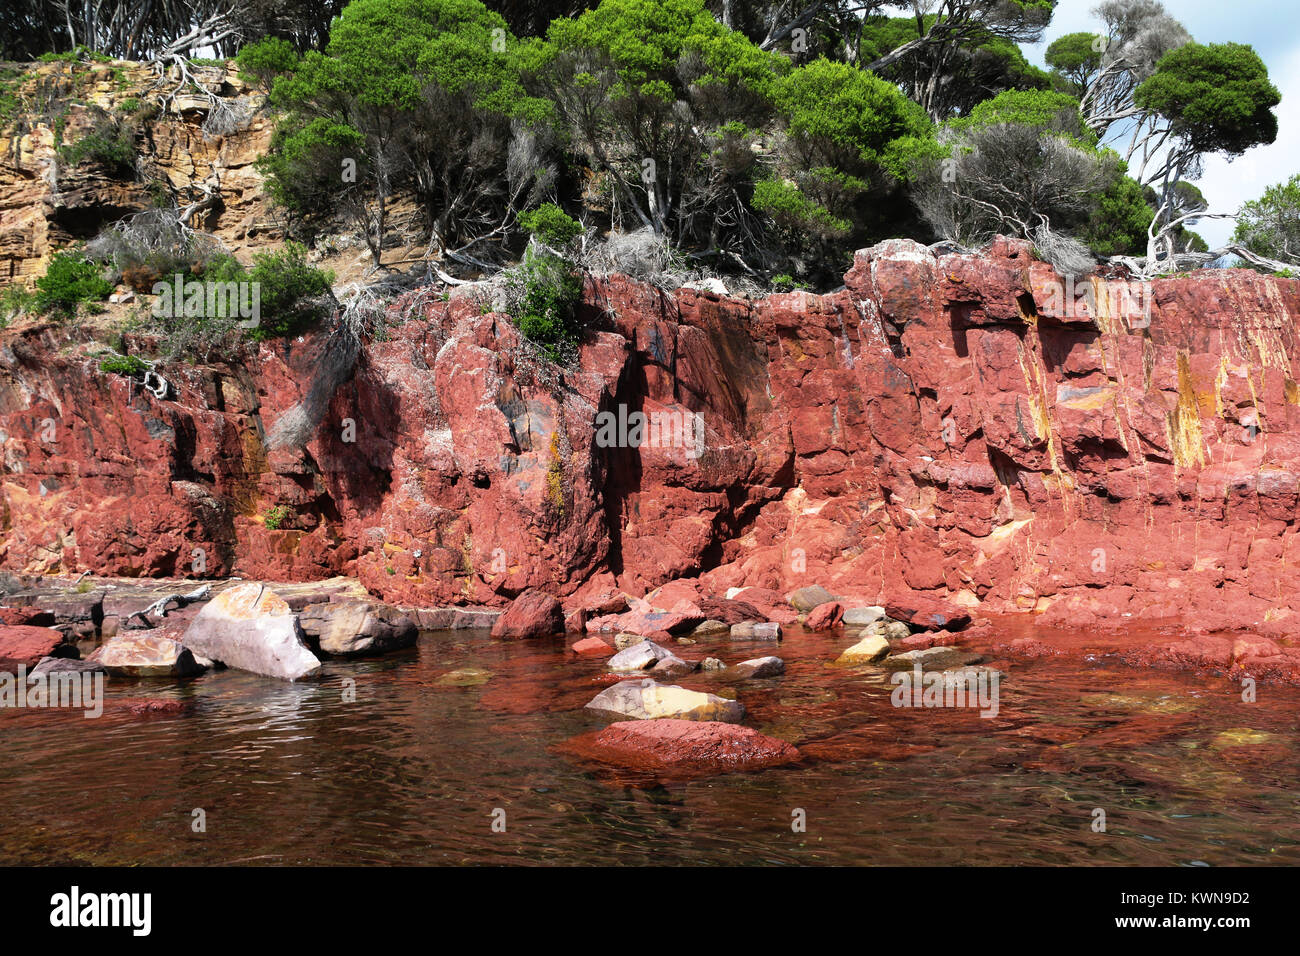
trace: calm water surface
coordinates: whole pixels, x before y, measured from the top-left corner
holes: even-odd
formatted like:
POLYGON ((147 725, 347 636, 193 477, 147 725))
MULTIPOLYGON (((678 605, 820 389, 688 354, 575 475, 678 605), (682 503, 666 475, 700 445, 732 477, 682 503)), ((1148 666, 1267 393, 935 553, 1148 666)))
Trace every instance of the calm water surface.
POLYGON ((1300 863, 1300 689, 1260 685, 1257 703, 1242 703, 1239 686, 1222 679, 1138 671, 1100 660, 1004 662, 1000 715, 989 721, 970 711, 895 709, 883 671, 827 666, 853 638, 795 631, 781 644, 706 639, 679 654, 736 661, 772 652, 787 660, 786 676, 734 685, 717 676, 693 675, 682 685, 740 697, 750 712, 746 724, 797 744, 806 758, 795 767, 676 783, 608 772, 565 756, 555 745, 606 723, 581 709, 606 683, 604 661, 567 655, 563 641, 493 642, 485 632, 428 632, 411 651, 366 663, 328 663, 320 682, 289 685, 227 670, 187 682, 110 680, 110 708, 97 721, 66 712, 0 712, 0 862, 14 864, 898 864, 1079 864, 1220 865, 1300 863), (181 699, 189 705, 181 714, 137 716, 111 706, 112 699, 181 699), (1106 810, 1107 833, 1092 832, 1094 807, 1106 810), (806 811, 807 833, 790 829, 794 809, 806 811), (495 808, 506 810, 506 833, 491 832, 495 808), (207 832, 191 831, 193 809, 205 810, 207 832), (356 702, 343 702, 347 677, 355 680, 356 702))

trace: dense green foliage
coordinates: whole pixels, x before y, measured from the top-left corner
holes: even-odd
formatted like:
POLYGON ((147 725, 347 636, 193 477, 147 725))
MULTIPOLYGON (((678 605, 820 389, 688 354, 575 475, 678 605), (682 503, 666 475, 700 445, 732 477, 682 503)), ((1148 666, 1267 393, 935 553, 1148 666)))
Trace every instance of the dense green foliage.
POLYGON ((36 305, 39 310, 70 316, 80 304, 103 301, 113 290, 113 284, 102 276, 102 268, 76 251, 64 251, 55 255, 52 259, 46 273, 36 281, 37 293, 36 305))
POLYGON ((1300 173, 1284 183, 1268 187, 1260 199, 1246 204, 1242 209, 1234 238, 1254 253, 1271 258, 1292 261, 1300 260, 1300 173))
POLYGON ((101 360, 99 364, 100 370, 106 373, 120 375, 131 378, 141 377, 148 368, 148 364, 133 354, 124 356, 115 356, 101 360))
POLYGON ((554 361, 566 362, 571 360, 581 335, 577 312, 582 290, 582 277, 571 264, 556 255, 529 249, 525 254, 520 270, 521 295, 512 316, 522 334, 540 347, 554 361))
POLYGON ((1277 120, 1271 109, 1280 102, 1280 93, 1269 80, 1266 66, 1250 46, 1234 43, 1205 45, 1190 43, 1167 54, 1159 63, 1157 73, 1143 83, 1134 94, 1134 103, 1168 118, 1175 132, 1185 135, 1197 151, 1239 154, 1257 143, 1273 142, 1277 133, 1277 120))
MULTIPOLYGON (((1097 28, 1053 39, 1042 70, 1029 62, 1021 45, 1041 40, 1056 0, 950 0, 895 17, 908 6, 877 0, 485 0, 195 0, 203 11, 229 1, 245 28, 237 67, 265 92, 276 133, 260 166, 292 238, 308 245, 343 228, 365 240, 376 271, 425 258, 478 278, 519 262, 509 312, 527 337, 557 360, 570 356, 582 332, 576 310, 584 267, 646 274, 726 272, 784 288, 838 283, 847 251, 893 236, 978 242, 1000 232, 1020 236, 1081 270, 1097 255, 1165 258, 1205 245, 1190 229, 1209 206, 1192 183, 1209 153, 1236 154, 1276 138, 1278 94, 1262 61, 1248 45, 1198 42, 1156 0, 1107 0, 1096 8, 1097 28)), ((86 249, 139 292, 168 276, 260 283, 262 319, 253 338, 296 334, 331 309, 330 276, 311 267, 298 241, 246 269, 193 226, 164 225, 181 198, 165 186, 155 192, 161 218, 126 229, 111 226, 86 249)), ((141 7, 137 39, 120 10, 102 32, 83 28, 99 7, 69 12, 68 58, 83 62, 120 49, 158 50, 176 21, 141 7), (104 36, 84 50, 73 39, 104 36)), ((98 110, 88 133, 60 150, 64 166, 95 162, 132 176, 140 105, 111 114, 98 110)), ((1248 206, 1237 236, 1263 255, 1294 255, 1295 182, 1248 206)), ((0 18, 0 45, 34 56, 20 35, 50 0, 20 0, 0 18)), ((66 261, 44 281, 63 290, 98 277, 97 265, 75 280, 66 261)), ((185 319, 184 335, 235 331, 205 319, 185 319)), ((0 117, 8 110, 7 76, 0 70, 0 117)), ((67 292, 47 306, 95 297, 67 292)))
POLYGON ((521 228, 548 245, 555 247, 563 247, 581 235, 584 231, 581 223, 569 216, 556 204, 547 202, 532 211, 526 211, 519 214, 519 221, 521 228))
MULTIPOLYGON (((326 316, 334 275, 311 266, 306 260, 306 248, 290 241, 276 252, 257 254, 246 277, 259 286, 261 318, 259 325, 250 331, 251 337, 257 340, 293 335, 326 316)), ((230 275, 217 276, 217 281, 229 281, 230 275)))

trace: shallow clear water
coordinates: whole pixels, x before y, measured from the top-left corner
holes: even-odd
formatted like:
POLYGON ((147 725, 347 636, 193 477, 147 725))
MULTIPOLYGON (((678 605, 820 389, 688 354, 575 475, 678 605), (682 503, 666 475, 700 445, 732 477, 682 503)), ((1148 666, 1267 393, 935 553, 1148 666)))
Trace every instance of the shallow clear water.
POLYGON ((190 702, 182 714, 141 716, 110 707, 99 720, 64 712, 0 712, 0 862, 15 864, 719 863, 724 864, 1300 864, 1299 689, 1260 685, 1257 703, 1242 703, 1239 686, 1222 679, 1135 670, 1100 660, 1004 662, 999 717, 982 720, 974 711, 893 708, 883 671, 827 667, 852 637, 795 632, 781 644, 706 639, 677 653, 732 662, 772 652, 787 660, 786 676, 734 685, 705 674, 681 680, 683 686, 738 695, 750 712, 746 724, 798 744, 806 759, 794 767, 675 783, 607 772, 556 752, 554 745, 606 723, 581 709, 606 683, 603 661, 567 655, 563 641, 495 642, 484 632, 429 632, 411 652, 360 663, 328 663, 322 681, 290 685, 226 670, 187 682, 110 680, 109 698, 171 698, 190 702), (454 687, 439 678, 464 667, 488 671, 487 682, 454 687), (1107 833, 1092 832, 1094 807, 1106 811, 1107 833), (791 832, 794 809, 806 811, 807 832, 791 832), (193 809, 206 813, 206 833, 191 830, 193 809), (505 809, 506 833, 492 832, 495 808, 505 809), (356 680, 356 702, 343 702, 346 677, 356 680))

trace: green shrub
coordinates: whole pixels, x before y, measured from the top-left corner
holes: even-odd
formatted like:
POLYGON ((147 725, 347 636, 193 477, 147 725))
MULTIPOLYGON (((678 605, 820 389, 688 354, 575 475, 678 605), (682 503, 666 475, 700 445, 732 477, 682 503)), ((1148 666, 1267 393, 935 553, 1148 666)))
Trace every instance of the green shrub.
POLYGON ((10 321, 34 310, 36 306, 36 294, 17 284, 11 284, 0 291, 0 328, 6 327, 10 321))
POLYGON ((282 505, 279 505, 268 508, 264 515, 264 525, 269 530, 277 530, 283 527, 284 524, 290 520, 293 514, 292 510, 288 506, 282 505))
POLYGON ((101 301, 113 291, 114 285, 102 276, 100 267, 76 252, 64 251, 54 256, 45 275, 36 280, 37 291, 36 304, 39 310, 71 315, 80 303, 101 301))
POLYGON ((774 290, 780 292, 787 292, 799 289, 806 290, 810 288, 808 284, 797 280, 789 274, 780 274, 772 277, 771 284, 774 290))
POLYGON ((100 110, 86 135, 75 143, 59 148, 59 154, 68 165, 77 166, 88 160, 97 162, 116 171, 129 170, 133 165, 136 151, 134 130, 127 124, 100 110))
POLYGON ((39 62, 48 63, 60 62, 69 63, 88 61, 92 62, 107 63, 112 61, 112 57, 92 49, 85 45, 78 45, 71 51, 61 53, 55 52, 48 52, 41 54, 38 58, 39 62))
POLYGON ((569 216, 556 204, 548 202, 531 211, 521 212, 518 217, 519 224, 524 230, 538 238, 541 242, 560 249, 585 232, 581 223, 569 216))
POLYGON ((293 335, 326 316, 328 307, 323 300, 330 295, 334 276, 332 272, 315 268, 306 262, 306 248, 297 243, 287 242, 278 252, 257 254, 247 279, 259 285, 261 319, 259 325, 249 333, 256 340, 293 335))
POLYGON ((522 294, 516 311, 515 322, 521 333, 541 348, 554 361, 567 363, 574 355, 581 336, 581 329, 577 320, 577 308, 582 292, 582 278, 569 263, 558 257, 547 253, 534 253, 531 249, 525 256, 521 269, 522 294))
POLYGON ((101 360, 99 367, 102 372, 134 378, 142 376, 150 367, 137 356, 115 356, 101 360))
POLYGON ((255 80, 265 89, 269 90, 276 76, 293 71, 298 65, 299 55, 293 46, 287 41, 277 37, 267 37, 257 42, 244 46, 239 52, 235 59, 241 73, 255 80))
POLYGON ((848 234, 852 224, 847 220, 833 215, 826 207, 811 199, 795 185, 773 179, 756 182, 752 201, 754 208, 770 217, 777 226, 793 233, 804 234, 827 238, 839 238, 848 234))

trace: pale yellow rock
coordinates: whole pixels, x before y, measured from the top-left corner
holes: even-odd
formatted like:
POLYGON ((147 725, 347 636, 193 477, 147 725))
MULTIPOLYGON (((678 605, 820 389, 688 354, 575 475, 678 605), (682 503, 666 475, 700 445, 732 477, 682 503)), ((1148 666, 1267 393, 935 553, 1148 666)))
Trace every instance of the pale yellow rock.
POLYGON ((890 650, 890 643, 886 638, 878 634, 871 634, 861 640, 856 644, 845 650, 834 663, 841 665, 852 665, 872 663, 880 660, 887 656, 890 650))
POLYGON ((676 685, 661 685, 652 680, 632 680, 609 686, 587 705, 587 709, 635 719, 675 718, 679 719, 736 723, 744 719, 744 706, 738 702, 715 695, 686 689, 676 685))

